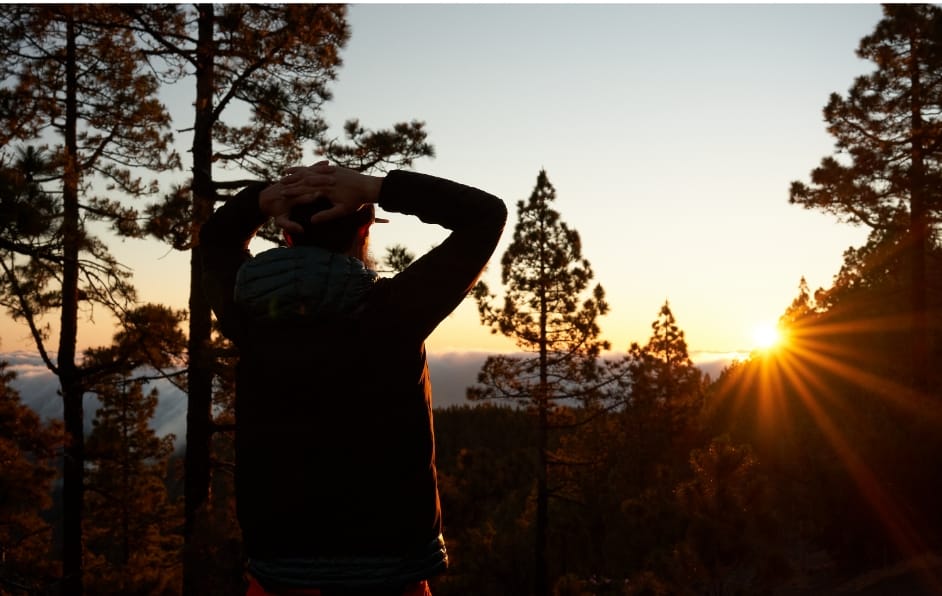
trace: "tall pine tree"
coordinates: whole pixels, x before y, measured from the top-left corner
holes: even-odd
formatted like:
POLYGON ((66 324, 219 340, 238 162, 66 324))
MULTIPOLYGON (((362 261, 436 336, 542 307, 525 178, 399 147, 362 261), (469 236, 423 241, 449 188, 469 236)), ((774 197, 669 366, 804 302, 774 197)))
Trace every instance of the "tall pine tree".
POLYGON ((911 325, 912 389, 921 394, 927 393, 929 362, 926 257, 931 229, 942 213, 942 71, 942 9, 933 5, 894 5, 884 5, 884 16, 872 34, 861 40, 856 54, 875 63, 876 71, 857 78, 845 97, 833 93, 823 112, 829 131, 836 139, 837 156, 822 159, 821 165, 811 172, 811 186, 798 182, 791 183, 790 202, 832 213, 845 220, 878 229, 901 227, 907 231, 908 252, 911 260, 911 325))
POLYGON ((474 292, 482 322, 494 332, 512 338, 525 355, 500 355, 488 357, 478 376, 478 384, 468 391, 470 399, 504 399, 523 405, 534 413, 537 426, 536 454, 535 593, 542 596, 550 593, 550 573, 547 559, 550 497, 553 491, 549 483, 549 470, 554 461, 550 449, 550 433, 555 424, 554 415, 564 408, 591 401, 597 394, 603 374, 598 357, 610 346, 601 339, 597 319, 608 311, 601 284, 590 288, 593 273, 589 263, 582 255, 580 235, 564 223, 552 205, 556 193, 545 171, 540 171, 534 189, 527 202, 517 201, 518 219, 512 240, 501 260, 501 281, 506 288, 503 303, 497 305, 487 286, 479 283, 474 292))
MULTIPOLYGON (((82 547, 81 524, 84 483, 83 396, 88 388, 82 363, 76 358, 80 304, 100 304, 119 316, 135 295, 128 282, 129 272, 120 267, 104 244, 88 233, 89 221, 105 221, 122 233, 138 233, 136 213, 118 199, 148 194, 157 190, 137 176, 136 169, 165 170, 177 166, 177 157, 170 149, 169 117, 156 97, 158 80, 147 68, 134 36, 125 26, 127 20, 116 7, 77 5, 10 5, 0 15, 0 68, 4 84, 0 88, 0 146, 7 152, 15 141, 53 144, 46 170, 25 171, 21 193, 54 193, 31 236, 12 237, 3 229, 3 301, 15 319, 25 321, 48 368, 59 377, 68 437, 64 455, 63 511, 64 515, 63 593, 82 594, 82 547), (50 332, 41 319, 48 313, 59 314, 57 352, 54 358, 45 347, 50 332)), ((15 193, 4 202, 21 202, 24 195, 15 193)))

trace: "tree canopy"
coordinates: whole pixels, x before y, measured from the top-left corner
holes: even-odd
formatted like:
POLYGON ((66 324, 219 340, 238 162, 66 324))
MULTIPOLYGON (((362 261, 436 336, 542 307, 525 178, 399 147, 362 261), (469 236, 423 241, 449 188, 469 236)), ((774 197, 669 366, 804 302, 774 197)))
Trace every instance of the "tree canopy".
POLYGON ((549 432, 554 423, 550 419, 552 412, 566 406, 565 400, 589 402, 598 399, 603 370, 598 358, 609 343, 599 338, 601 332, 597 319, 608 311, 601 284, 589 290, 593 275, 589 262, 582 255, 579 235, 562 221, 560 214, 552 206, 556 193, 545 171, 541 171, 529 200, 517 202, 517 221, 512 240, 501 259, 501 280, 506 289, 503 303, 495 307, 487 286, 481 282, 474 290, 482 323, 499 333, 514 339, 527 356, 503 355, 489 356, 478 376, 478 383, 467 391, 470 399, 505 399, 523 405, 535 413, 537 428, 537 456, 536 565, 534 589, 538 595, 549 594, 549 578, 546 558, 550 489, 548 473, 552 457, 549 450, 549 432))
POLYGON ((876 71, 857 78, 845 96, 834 93, 823 111, 828 130, 834 138, 837 155, 823 158, 820 166, 811 171, 811 185, 796 181, 791 184, 790 203, 834 214, 843 220, 866 225, 876 229, 899 228, 906 230, 904 240, 909 245, 911 285, 911 325, 912 389, 923 394, 928 390, 928 367, 926 254, 933 226, 938 225, 942 206, 942 96, 942 10, 938 6, 927 5, 885 5, 883 18, 872 33, 861 40, 856 54, 875 63, 876 71))

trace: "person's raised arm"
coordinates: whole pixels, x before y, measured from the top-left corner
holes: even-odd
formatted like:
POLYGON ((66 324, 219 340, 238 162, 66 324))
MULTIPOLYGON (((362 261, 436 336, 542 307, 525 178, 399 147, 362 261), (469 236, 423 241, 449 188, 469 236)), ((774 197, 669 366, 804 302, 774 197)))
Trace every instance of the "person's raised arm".
POLYGON ((446 239, 393 278, 387 285, 387 303, 399 316, 390 323, 398 327, 399 332, 422 342, 446 316, 453 311, 474 286, 492 255, 505 225, 507 214, 506 206, 499 198, 476 188, 433 176, 401 171, 392 171, 383 183, 378 203, 384 210, 414 215, 426 223, 440 225, 452 231, 446 239))

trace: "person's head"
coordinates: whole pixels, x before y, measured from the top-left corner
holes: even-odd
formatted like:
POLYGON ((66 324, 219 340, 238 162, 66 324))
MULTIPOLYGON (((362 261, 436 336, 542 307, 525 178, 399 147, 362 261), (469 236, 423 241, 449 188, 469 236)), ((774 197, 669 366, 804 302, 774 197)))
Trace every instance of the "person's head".
POLYGON ((315 214, 331 207, 331 203, 327 198, 323 197, 311 203, 296 205, 291 209, 290 219, 305 228, 302 233, 293 233, 285 232, 285 240, 289 246, 316 246, 332 252, 353 256, 368 264, 368 247, 369 229, 375 218, 375 210, 373 204, 366 204, 356 212, 324 222, 312 224, 310 218, 315 214))

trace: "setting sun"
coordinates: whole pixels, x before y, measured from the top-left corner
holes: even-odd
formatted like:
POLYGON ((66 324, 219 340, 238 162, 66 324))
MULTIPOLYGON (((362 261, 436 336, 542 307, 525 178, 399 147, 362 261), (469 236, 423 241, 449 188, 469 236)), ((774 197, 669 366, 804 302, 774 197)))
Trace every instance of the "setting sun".
POLYGON ((776 325, 769 323, 762 323, 754 327, 753 332, 753 339, 755 347, 759 349, 769 349, 777 345, 781 340, 781 334, 776 325))

